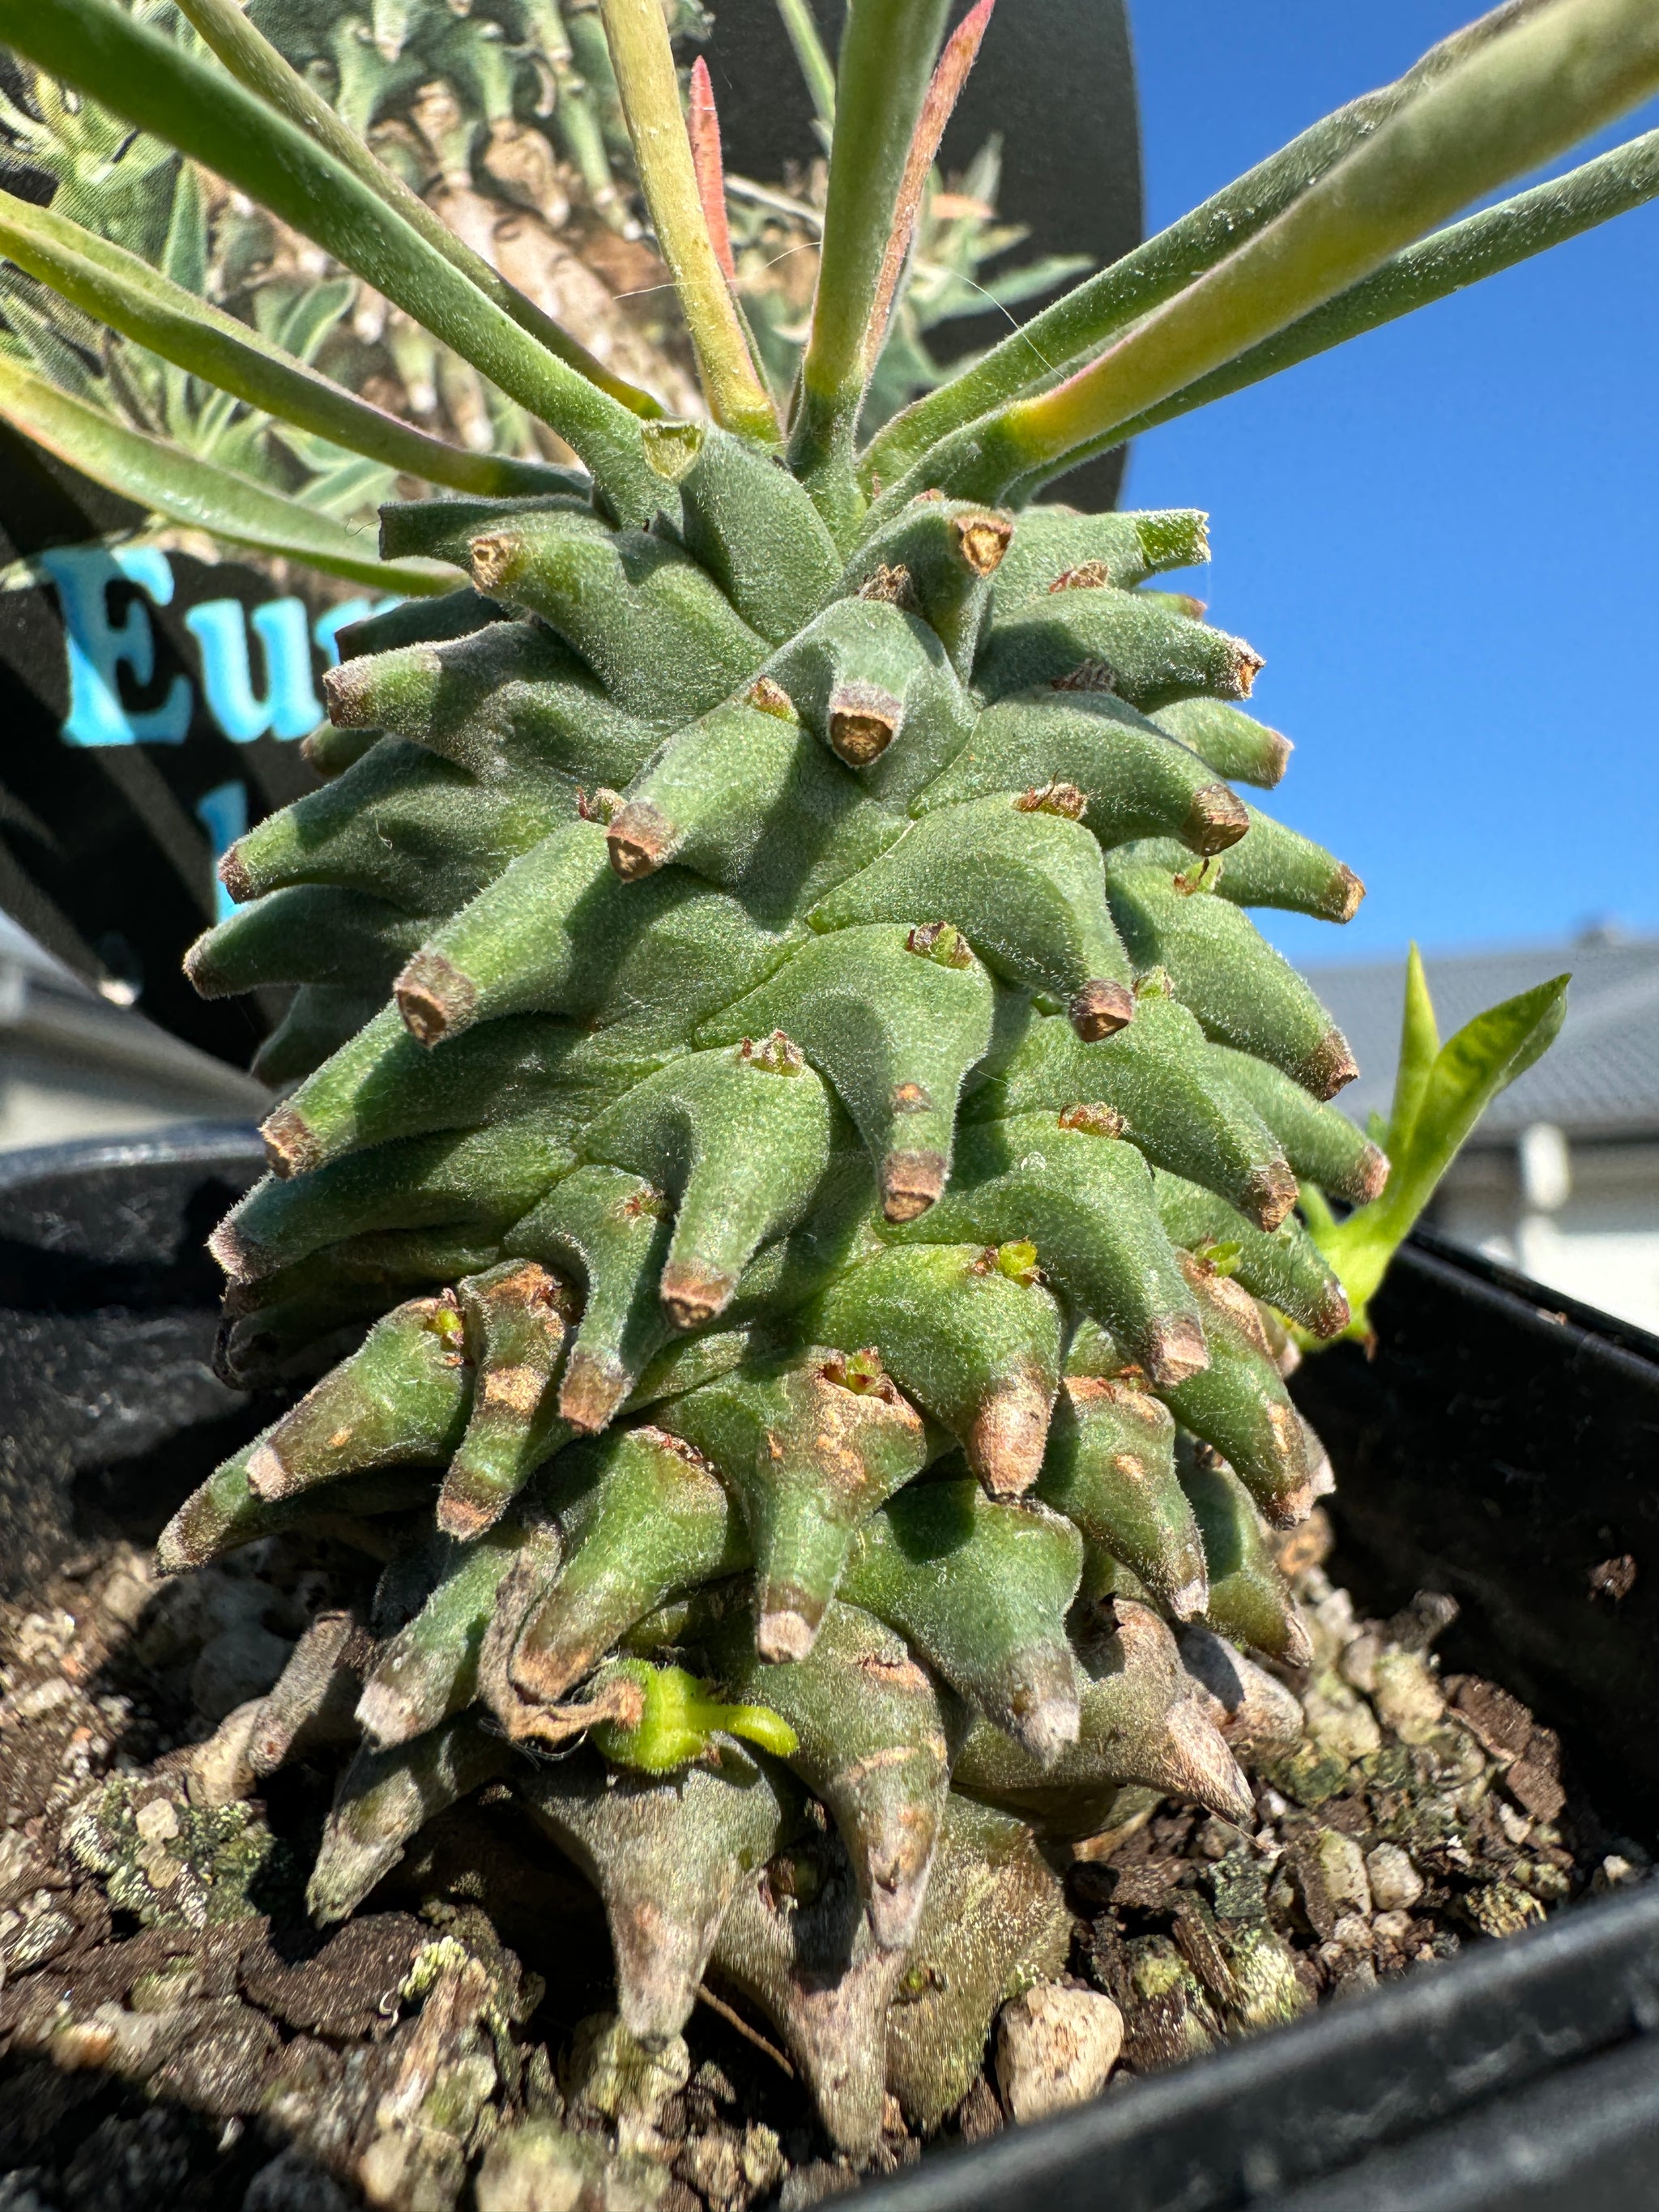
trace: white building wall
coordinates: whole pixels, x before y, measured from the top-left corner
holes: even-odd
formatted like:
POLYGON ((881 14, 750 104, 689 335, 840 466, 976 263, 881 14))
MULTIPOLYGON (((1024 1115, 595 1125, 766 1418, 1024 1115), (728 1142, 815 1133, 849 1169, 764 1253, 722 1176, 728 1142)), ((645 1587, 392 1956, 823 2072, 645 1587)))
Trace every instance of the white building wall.
POLYGON ((1468 1153, 1455 1164, 1437 1197, 1431 1216, 1435 1226, 1571 1297, 1659 1334, 1659 1144, 1611 1142, 1569 1147, 1567 1189, 1526 1189, 1515 1149, 1468 1153), (1536 1201, 1556 1197, 1553 1207, 1536 1201))

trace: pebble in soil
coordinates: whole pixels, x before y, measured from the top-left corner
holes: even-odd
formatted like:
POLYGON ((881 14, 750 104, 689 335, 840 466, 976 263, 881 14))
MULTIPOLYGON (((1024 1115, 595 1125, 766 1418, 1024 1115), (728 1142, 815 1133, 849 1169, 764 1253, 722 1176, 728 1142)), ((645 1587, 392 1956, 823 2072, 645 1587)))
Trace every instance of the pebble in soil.
MULTIPOLYGON (((800 2086, 767 2036, 717 1996, 663 2051, 642 2052, 615 2019, 602 1917, 577 1875, 550 1856, 499 1786, 444 1814, 355 1918, 323 1936, 305 1922, 301 1887, 344 1747, 321 1714, 282 1778, 258 1782, 252 1760, 264 1695, 299 1636, 331 1609, 366 1621, 369 1593, 350 1554, 284 1537, 196 1578, 158 1584, 140 1547, 112 1538, 93 1547, 33 1603, 0 1615, 0 2212, 449 2211, 467 2194, 481 2212, 743 2212, 772 2203, 794 2212, 860 2179, 825 2148, 800 2086)), ((1323 1571, 1328 1533, 1320 1516, 1287 1539, 1284 1558, 1310 1620, 1313 1658, 1304 1673, 1235 1668, 1223 1647, 1187 1655, 1214 1691, 1257 1790, 1249 1832, 1165 1802, 1078 1848, 1069 1868, 1071 1970, 1015 1996, 1000 2014, 981 2073, 939 2132, 969 2141, 1172 2063, 1541 1917, 1586 1891, 1646 1878, 1645 1857, 1568 1796, 1557 1739, 1500 1686, 1440 1672, 1432 1647, 1455 1609, 1429 1594, 1387 1622, 1362 1620, 1323 1571)), ((878 2168, 908 2164, 922 2148, 891 2098, 878 2168)))

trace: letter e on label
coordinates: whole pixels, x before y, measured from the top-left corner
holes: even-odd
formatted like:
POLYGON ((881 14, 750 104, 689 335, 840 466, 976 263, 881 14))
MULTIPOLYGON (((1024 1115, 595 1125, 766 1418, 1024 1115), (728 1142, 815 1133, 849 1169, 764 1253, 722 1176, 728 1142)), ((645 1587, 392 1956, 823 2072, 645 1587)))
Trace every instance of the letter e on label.
POLYGON ((129 710, 121 701, 118 678, 123 667, 140 687, 154 678, 156 641, 148 607, 136 599, 118 623, 111 620, 107 591, 118 581, 134 585, 156 606, 167 606, 173 597, 174 581, 168 557, 157 548, 88 546, 51 550, 39 556, 39 566, 56 587, 64 623, 70 694, 69 713, 60 729, 64 742, 78 747, 183 742, 191 718, 194 693, 186 676, 176 676, 160 706, 146 711, 129 710))

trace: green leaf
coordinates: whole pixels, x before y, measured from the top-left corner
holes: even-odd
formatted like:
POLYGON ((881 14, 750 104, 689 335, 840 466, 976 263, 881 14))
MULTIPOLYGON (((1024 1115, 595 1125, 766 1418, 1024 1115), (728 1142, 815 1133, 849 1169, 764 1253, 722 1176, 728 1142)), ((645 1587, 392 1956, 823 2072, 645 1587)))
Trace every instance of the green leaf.
POLYGON ((1493 1097, 1534 1063, 1558 1035, 1565 1015, 1569 975, 1565 973, 1484 1012, 1459 1030, 1441 1048, 1431 1066, 1405 1152, 1395 1164, 1391 1188, 1379 1202, 1389 1208, 1401 1237, 1428 1200, 1448 1166, 1493 1097))
POLYGON ((187 163, 180 165, 174 185, 167 236, 161 266, 163 276, 194 295, 205 292, 209 252, 208 228, 200 183, 194 168, 187 163))
MULTIPOLYGON (((1659 13, 1648 0, 1553 0, 1470 54, 1401 109, 1244 243, 1140 321, 1099 357, 1050 391, 1014 403, 946 442, 927 460, 928 482, 964 496, 999 499, 1029 473, 1055 472, 1085 447, 1117 438, 1143 414, 1358 283, 1433 226, 1508 179, 1548 159, 1646 97, 1659 83, 1659 13)), ((923 488, 905 479, 897 497, 923 488)))
MULTIPOLYGON (((490 455, 464 453, 365 403, 118 246, 48 210, 0 191, 0 252, 82 312, 236 398, 398 471, 485 496, 542 489, 549 480, 544 471, 490 455)), ((320 340, 346 304, 349 279, 317 288, 295 302, 283 325, 307 349, 320 340)))
POLYGON ((1440 1043, 1437 1024, 1419 949, 1414 943, 1408 948, 1400 1050, 1395 1090, 1383 1148, 1392 1159, 1405 1156, 1440 1043))
MULTIPOLYGON (((1199 379, 1146 413, 1066 458, 1066 469, 1110 448, 1468 288, 1659 196, 1659 130, 1627 142, 1564 174, 1444 228, 1395 257, 1375 274, 1210 375, 1199 379)), ((1018 485, 1015 497, 1030 498, 1058 471, 1043 471, 1018 485)))
POLYGON ((836 85, 834 70, 821 40, 809 0, 777 0, 778 10, 794 51, 818 121, 828 131, 833 128, 836 109, 836 85))
POLYGON ((870 369, 867 340, 913 135, 926 97, 947 9, 947 0, 862 0, 849 12, 842 41, 821 259, 791 447, 791 465, 824 509, 833 531, 857 520, 851 441, 870 369))
POLYGON ((533 338, 367 180, 320 141, 223 73, 135 22, 108 0, 0 0, 0 42, 155 136, 172 143, 329 252, 566 438, 623 519, 638 523, 654 513, 661 495, 639 447, 639 418, 533 338))
POLYGON ((281 556, 389 592, 429 594, 453 588, 455 572, 433 564, 381 562, 371 551, 372 543, 311 507, 180 451, 170 444, 120 423, 11 361, 0 356, 0 416, 94 480, 175 521, 204 530, 233 544, 281 556))
POLYGON ((307 365, 313 365, 323 343, 353 304, 357 286, 347 276, 319 284, 308 284, 296 293, 280 316, 270 337, 280 349, 307 365))
MULTIPOLYGON (((1404 76, 1334 112, 1176 222, 1043 311, 939 388, 919 399, 884 429, 864 454, 862 471, 866 486, 874 474, 891 484, 940 439, 1102 347, 1118 332, 1188 285, 1284 210, 1299 194, 1423 88, 1512 22, 1518 9, 1506 3, 1436 45, 1404 76)), ((1535 9, 1547 0, 1522 0, 1521 13, 1535 9)), ((969 184, 983 198, 995 196, 969 184)))
POLYGON ((1343 1282, 1354 1317, 1349 1334, 1368 1334, 1367 1311, 1391 1261, 1482 1114, 1498 1094, 1537 1061, 1559 1032, 1565 1016, 1569 975, 1560 975, 1480 1014, 1441 1046, 1425 1071, 1419 1066, 1433 1033, 1433 1017, 1413 947, 1415 987, 1408 981, 1406 1033, 1395 1110, 1406 1132, 1397 1148, 1390 1146, 1390 1182, 1380 1197, 1335 1223, 1308 1214, 1310 1231, 1343 1282), (1406 1080, 1407 1053, 1417 1060, 1410 1081, 1406 1080))
POLYGON ((772 445, 780 434, 770 399, 750 357, 748 341, 713 242, 700 193, 666 21, 659 0, 600 0, 603 20, 656 239, 671 271, 696 351, 705 397, 716 423, 772 445))
POLYGON ((604 1757, 614 1763, 647 1772, 667 1772, 713 1756, 718 1735, 745 1738, 777 1756, 787 1758, 799 1747, 795 1731, 775 1710, 763 1705, 727 1705, 711 1693, 711 1686, 678 1668, 625 1659, 611 1662, 598 1677, 591 1705, 595 1716, 590 1738, 604 1757))
POLYGON ((109 394, 102 379, 97 376, 75 346, 39 305, 39 295, 31 300, 23 289, 24 280, 8 270, 0 272, 0 309, 20 349, 53 381, 93 406, 106 406, 109 394))

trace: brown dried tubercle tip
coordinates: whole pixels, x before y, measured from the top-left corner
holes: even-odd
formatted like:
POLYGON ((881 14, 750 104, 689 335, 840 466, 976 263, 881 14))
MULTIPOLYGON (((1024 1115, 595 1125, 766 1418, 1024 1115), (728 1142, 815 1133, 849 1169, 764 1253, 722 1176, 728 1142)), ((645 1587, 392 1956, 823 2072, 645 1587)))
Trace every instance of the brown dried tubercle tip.
POLYGON ((740 1047, 741 1060, 760 1072, 774 1075, 795 1076, 805 1071, 805 1060, 802 1049, 781 1030, 775 1030, 761 1041, 744 1037, 740 1047))
POLYGON ((961 557, 977 576, 987 577, 993 574, 1003 560, 1012 538, 1013 526, 1010 517, 990 512, 980 512, 954 518, 951 526, 961 557))
POLYGON ((459 1542, 472 1543, 491 1528, 501 1517, 507 1503, 498 1491, 489 1490, 466 1471, 451 1468, 446 1474, 434 1506, 434 1522, 440 1533, 459 1542))
POLYGON ((255 885, 246 869, 239 842, 231 845, 220 859, 216 871, 218 880, 237 904, 246 903, 255 896, 255 885))
POLYGON ((325 672, 322 678, 325 706, 330 723, 337 728, 348 729, 374 727, 376 718, 370 706, 372 683, 369 659, 345 662, 325 672))
POLYGON ((559 1413, 580 1430, 592 1433, 605 1428, 621 1405, 629 1388, 629 1379, 618 1365, 578 1347, 568 1358, 559 1398, 559 1413))
POLYGON ((1097 1041, 1115 1033, 1133 1019, 1134 999, 1127 987, 1113 980, 1097 978, 1085 984, 1072 998, 1067 1011, 1073 1030, 1085 1042, 1097 1041))
POLYGON ((347 1741, 352 1734, 349 1710, 373 1649, 371 1639, 349 1611, 330 1611, 315 1617, 294 1649, 279 1679, 259 1707, 247 1745, 247 1759, 256 1778, 273 1772, 285 1764, 302 1732, 325 1733, 328 1741, 347 1741))
POLYGON ((914 612, 917 611, 916 593, 910 569, 903 565, 879 564, 859 588, 858 596, 862 600, 892 604, 903 611, 914 612))
POLYGON ((807 1594, 793 1583, 770 1584, 759 1593, 755 1646, 761 1658, 769 1662, 798 1662, 808 1656, 813 1647, 824 1609, 823 1599, 807 1594))
POLYGON ((1313 1334, 1322 1340, 1329 1340, 1340 1335, 1352 1322, 1352 1310, 1346 1293, 1339 1283, 1331 1283, 1322 1294, 1313 1318, 1313 1334))
POLYGON ((771 678, 763 676, 756 679, 744 696, 745 703, 757 710, 792 722, 799 720, 793 702, 784 688, 771 678))
POLYGON ((676 840, 674 825, 649 801, 633 801, 626 805, 611 818, 605 834, 611 866, 617 877, 630 883, 651 875, 670 859, 676 840))
POLYGON ((1187 1798, 1242 1826, 1255 1815, 1255 1796, 1200 1694, 1174 1703, 1164 1720, 1163 1771, 1157 1779, 1170 1794, 1187 1798))
POLYGON ((1124 1116, 1116 1109, 1103 1103, 1076 1103, 1063 1110, 1058 1117, 1060 1128, 1115 1139, 1121 1138, 1127 1125, 1124 1116))
POLYGON ((907 949, 920 957, 933 958, 951 969, 960 969, 973 966, 974 954, 963 934, 949 922, 939 921, 920 925, 909 930, 906 940, 907 949))
POLYGON ((476 984, 443 954, 427 949, 415 954, 395 981, 392 991, 404 1025, 422 1046, 432 1047, 453 1031, 467 1026, 472 1017, 477 997, 476 984))
POLYGON ((1111 584, 1110 565, 1102 558, 1085 562, 1065 571, 1053 580, 1048 588, 1051 594, 1075 589, 1087 589, 1104 587, 1111 584))
POLYGON ((482 536, 471 541, 469 550, 470 572, 477 588, 487 594, 509 583, 519 562, 520 541, 515 533, 507 532, 482 536))
POLYGON ((297 1110, 287 1105, 277 1108, 263 1123, 260 1132, 270 1170, 281 1179, 288 1179, 309 1171, 319 1164, 322 1149, 313 1130, 297 1110))
POLYGON ((1325 900, 1322 904, 1322 916, 1339 923, 1346 923, 1352 918, 1365 895, 1365 885, 1355 872, 1340 863, 1325 900))
POLYGON ((272 1262, 258 1246, 244 1237, 234 1216, 226 1217, 213 1231, 207 1240, 209 1252, 232 1282, 245 1283, 255 1280, 271 1272, 272 1262))
POLYGON ((1236 1278, 1219 1274, 1212 1262, 1199 1255, 1178 1251, 1176 1256, 1184 1275, 1204 1301, 1224 1314, 1265 1358, 1273 1359, 1273 1351, 1260 1304, 1236 1278))
POLYGON ((830 698, 828 731, 830 747, 848 766, 864 769, 879 758, 897 734, 902 720, 902 702, 884 687, 865 681, 849 681, 836 687, 830 698))
POLYGON ((659 1277, 659 1296, 669 1319, 677 1328, 688 1331, 714 1319, 729 1303, 737 1285, 737 1277, 727 1271, 705 1268, 695 1261, 669 1261, 659 1277))
POLYGON ((947 1170, 944 1156, 937 1151, 901 1149, 890 1152, 881 1162, 880 1180, 884 1218, 896 1224, 914 1220, 934 1204, 944 1191, 947 1170))
POLYGON ((1270 1233, 1280 1226, 1297 1201, 1298 1188, 1296 1177, 1287 1163, 1279 1160, 1267 1163, 1252 1170, 1245 1182, 1246 1212, 1258 1227, 1270 1233))
POLYGON ((1146 1341, 1144 1364, 1147 1376, 1155 1388, 1171 1388, 1210 1366, 1209 1356, 1200 1322, 1193 1317, 1182 1316, 1157 1324, 1146 1341))
POLYGON ((997 1386, 975 1411, 963 1447, 969 1467, 989 1495, 1001 1499, 1018 1497, 1030 1489, 1040 1472, 1046 1447, 1052 1399, 1043 1382, 1034 1375, 1020 1375, 997 1386))
POLYGON ((1071 821, 1080 821, 1087 810, 1087 795, 1073 783, 1054 781, 1045 786, 1029 789, 1013 799, 1015 811, 1029 813, 1039 812, 1054 815, 1071 821))
POLYGON ((1347 1194, 1355 1205, 1369 1203, 1382 1194, 1389 1179, 1390 1163, 1386 1153, 1376 1144, 1369 1142, 1365 1146, 1359 1170, 1347 1194))
POLYGON ((261 1500, 274 1501, 281 1499, 294 1485, 290 1471, 271 1443, 261 1443, 250 1455, 246 1464, 246 1474, 249 1487, 261 1500))
POLYGON ((1225 850, 1238 842, 1249 829, 1249 818, 1244 805, 1224 782, 1218 781, 1200 787, 1193 795, 1185 825, 1185 839, 1194 850, 1206 856, 1225 850))
POLYGON ((1358 1066, 1346 1039, 1339 1030, 1333 1028, 1306 1058, 1300 1072, 1300 1080, 1316 1098, 1326 1102, 1358 1076, 1358 1066))
POLYGON ((1081 1718, 1074 1666, 1069 1652, 1061 1648, 1030 1664, 1030 1680, 1009 1698, 1010 1731, 1045 1771, 1052 1767, 1066 1748, 1079 1741, 1081 1718))

